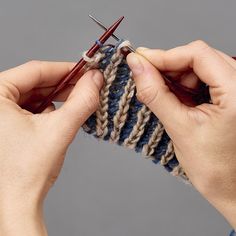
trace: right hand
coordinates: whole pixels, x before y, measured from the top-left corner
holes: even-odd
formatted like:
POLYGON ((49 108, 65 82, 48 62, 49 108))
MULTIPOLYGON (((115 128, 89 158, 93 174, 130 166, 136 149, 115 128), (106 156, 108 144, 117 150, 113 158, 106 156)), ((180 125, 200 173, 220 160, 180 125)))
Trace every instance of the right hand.
POLYGON ((230 57, 201 41, 196 41, 184 46, 178 47, 167 51, 147 49, 141 48, 136 51, 139 53, 132 53, 128 55, 127 60, 132 71, 137 88, 137 96, 139 100, 148 106, 161 121, 174 144, 176 156, 192 183, 201 194, 225 216, 235 229, 236 227, 236 120, 236 62, 230 57), (159 71, 164 71, 172 74, 192 70, 193 72, 181 79, 180 83, 191 88, 195 88, 200 80, 209 85, 209 87, 212 104, 207 104, 197 105, 181 102, 175 94, 171 92, 165 83, 159 71))

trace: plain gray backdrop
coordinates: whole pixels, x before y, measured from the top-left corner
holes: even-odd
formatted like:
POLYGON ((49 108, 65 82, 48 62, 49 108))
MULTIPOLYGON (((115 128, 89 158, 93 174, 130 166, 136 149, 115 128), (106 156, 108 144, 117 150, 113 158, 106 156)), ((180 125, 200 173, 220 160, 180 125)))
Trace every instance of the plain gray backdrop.
MULTIPOLYGON (((69 149, 63 170, 56 184, 51 191, 46 201, 45 208, 46 219, 50 236, 144 236, 172 236, 219 236, 228 235, 230 227, 219 213, 191 187, 184 184, 168 174, 165 170, 131 151, 118 146, 96 140, 81 131, 69 149)), ((131 0, 100 0, 96 1, 88 0, 84 1, 74 0, 1 0, 0 11, 0 70, 4 70, 33 59, 63 61, 76 61, 80 58, 81 52, 87 49, 102 32, 87 16, 90 12, 98 17, 108 25, 123 14, 126 18, 117 32, 122 37, 131 41, 134 46, 142 46, 167 49, 198 39, 203 39, 213 46, 231 55, 236 54, 235 14, 236 0, 131 0)))

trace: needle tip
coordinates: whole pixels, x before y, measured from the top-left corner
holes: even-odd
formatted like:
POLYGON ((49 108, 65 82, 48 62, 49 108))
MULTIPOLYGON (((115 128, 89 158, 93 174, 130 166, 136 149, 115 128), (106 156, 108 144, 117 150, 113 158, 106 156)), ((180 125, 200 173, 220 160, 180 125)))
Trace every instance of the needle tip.
POLYGON ((119 18, 116 23, 118 25, 122 22, 125 17, 123 16, 119 18))

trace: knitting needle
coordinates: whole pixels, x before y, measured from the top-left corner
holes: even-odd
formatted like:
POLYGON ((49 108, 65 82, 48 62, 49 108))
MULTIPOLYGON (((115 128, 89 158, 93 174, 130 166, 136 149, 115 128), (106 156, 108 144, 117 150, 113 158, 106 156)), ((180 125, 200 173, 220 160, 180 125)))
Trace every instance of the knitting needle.
MULTIPOLYGON (((199 90, 189 88, 173 81, 167 76, 163 74, 162 75, 163 77, 168 84, 169 85, 174 84, 176 88, 177 86, 179 90, 180 89, 181 89, 185 91, 186 92, 190 93, 194 95, 198 95, 199 94, 199 90)), ((89 17, 102 28, 102 29, 107 30, 107 29, 100 20, 99 20, 95 17, 90 14, 89 13, 89 17)), ((128 48, 130 52, 134 52, 139 54, 132 46, 128 46, 128 48)), ((115 40, 120 41, 121 39, 119 37, 114 34, 111 35, 115 40)))
MULTIPOLYGON (((61 90, 65 88, 72 79, 75 78, 82 69, 87 62, 82 58, 75 66, 71 71, 65 78, 61 80, 54 91, 49 94, 45 101, 43 101, 37 109, 35 109, 34 113, 39 113, 46 109, 53 99, 61 90)), ((106 31, 96 42, 88 51, 86 55, 89 57, 92 57, 100 47, 102 43, 103 45, 115 31, 123 20, 124 18, 124 16, 123 16, 118 20, 111 26, 107 29, 106 30, 106 31)))
MULTIPOLYGON (((107 30, 107 29, 103 24, 102 22, 97 19, 97 18, 90 14, 88 16, 96 23, 97 23, 102 29, 107 30)), ((117 41, 120 41, 121 39, 113 33, 111 36, 117 41)), ((136 51, 132 46, 128 46, 128 48, 131 52, 135 52, 136 51)))
MULTIPOLYGON (((100 20, 99 20, 95 17, 93 15, 89 14, 89 17, 101 27, 102 29, 107 30, 107 29, 100 20)), ((113 33, 111 36, 117 41, 120 41, 121 39, 113 33)), ((127 47, 131 50, 129 51, 135 52, 137 53, 135 49, 131 46, 129 46, 127 47)), ((236 60, 236 57, 233 56, 232 58, 235 60, 236 60)))
MULTIPOLYGON (((208 88, 205 87, 205 85, 206 84, 201 84, 204 85, 199 87, 204 87, 199 90, 200 89, 192 89, 182 85, 172 80, 171 79, 170 77, 163 74, 162 75, 163 77, 168 84, 168 85, 172 87, 172 85, 173 85, 179 89, 180 89, 184 92, 186 92, 192 94, 193 96, 198 95, 200 94, 198 93, 203 93, 203 96, 209 97, 209 93, 208 88)), ((90 14, 89 17, 101 27, 102 29, 107 30, 107 29, 100 20, 99 20, 95 17, 90 14)), ((129 46, 128 45, 128 50, 129 48, 130 52, 134 52, 139 54, 133 47, 129 46)), ((120 41, 121 39, 113 33, 111 36, 115 39, 115 40, 120 41)), ((235 60, 236 60, 236 57, 231 57, 235 60)))
MULTIPOLYGON (((176 89, 177 88, 181 90, 185 93, 189 93, 186 95, 192 94, 194 96, 199 95, 199 92, 202 92, 203 94, 203 96, 209 97, 209 92, 207 91, 202 91, 194 89, 189 88, 171 80, 169 77, 163 74, 162 75, 163 77, 169 86, 173 88, 173 84, 174 85, 176 89)), ((104 24, 100 21, 95 17, 90 14, 89 13, 89 17, 103 29, 106 30, 108 29, 103 25, 104 24)), ((121 39, 113 33, 111 36, 117 41, 120 41, 121 39)), ((128 48, 130 52, 134 52, 138 53, 132 46, 128 46, 128 48)))

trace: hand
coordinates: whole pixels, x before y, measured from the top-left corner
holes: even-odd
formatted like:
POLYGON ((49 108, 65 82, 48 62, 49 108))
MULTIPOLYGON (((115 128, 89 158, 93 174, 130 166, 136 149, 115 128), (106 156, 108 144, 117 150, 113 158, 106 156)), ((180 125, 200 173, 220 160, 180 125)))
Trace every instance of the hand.
POLYGON ((55 98, 55 101, 66 101, 57 111, 52 103, 42 114, 33 114, 29 111, 21 107, 35 108, 54 88, 59 81, 71 70, 74 65, 73 63, 42 62, 31 62, 10 70, 0 73, 0 128, 1 132, 0 147, 0 235, 8 236, 13 235, 22 235, 26 236, 30 235, 47 235, 46 230, 44 226, 42 214, 42 203, 47 193, 57 178, 61 169, 68 146, 72 141, 80 127, 91 114, 96 110, 99 99, 99 90, 102 86, 102 76, 99 71, 93 70, 88 72, 76 83, 78 78, 73 81, 64 91, 55 98))
POLYGON ((179 47, 166 51, 141 48, 137 50, 138 54, 131 53, 127 59, 129 65, 133 72, 134 78, 137 88, 137 95, 138 99, 149 107, 162 122, 168 134, 173 141, 176 155, 179 161, 192 183, 201 194, 224 215, 229 222, 236 228, 236 147, 235 143, 236 137, 236 63, 233 59, 221 52, 212 48, 202 41, 197 41, 187 45, 179 47), (198 106, 187 100, 183 101, 170 91, 166 85, 159 71, 163 71, 173 75, 186 72, 179 82, 184 85, 190 88, 194 88, 199 85, 199 79, 209 85, 212 104, 203 104, 198 106))

